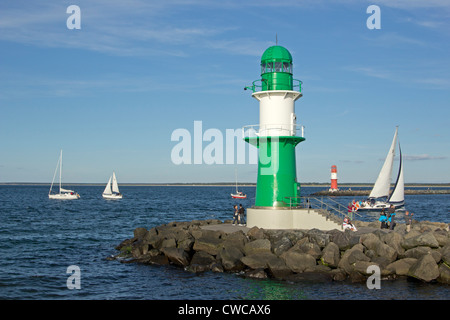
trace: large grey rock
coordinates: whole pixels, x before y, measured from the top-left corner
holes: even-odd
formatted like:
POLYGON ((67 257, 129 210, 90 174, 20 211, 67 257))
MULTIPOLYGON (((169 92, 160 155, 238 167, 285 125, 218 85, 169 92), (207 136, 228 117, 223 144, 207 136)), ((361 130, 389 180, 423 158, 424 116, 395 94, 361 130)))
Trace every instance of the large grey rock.
POLYGON ((343 270, 348 274, 350 275, 354 270, 352 264, 358 260, 356 260, 359 256, 362 259, 367 261, 368 257, 364 255, 363 251, 364 251, 364 246, 361 244, 357 244, 352 247, 352 248, 345 251, 340 260, 337 267, 343 270), (355 253, 355 251, 359 251, 359 253, 355 253), (361 256, 360 253, 362 254, 366 257, 361 256), (349 258, 350 256, 350 260, 349 262, 349 258))
POLYGON ((409 270, 408 275, 417 279, 429 282, 438 278, 439 274, 439 268, 431 254, 427 254, 418 259, 416 263, 411 266, 409 270))
POLYGON ((214 263, 216 263, 216 259, 211 255, 203 251, 200 251, 195 253, 192 257, 190 264, 187 268, 188 271, 194 272, 198 273, 199 272, 209 271, 214 263))
POLYGON ((304 231, 300 230, 291 230, 289 231, 283 231, 282 234, 288 238, 293 244, 297 243, 299 240, 303 239, 306 235, 304 231))
POLYGON ((322 251, 318 244, 314 242, 310 242, 308 238, 304 238, 300 240, 299 240, 293 247, 288 250, 292 251, 296 251, 300 253, 305 253, 309 254, 315 258, 315 259, 319 259, 322 254, 322 251))
POLYGON ((177 247, 182 249, 186 251, 186 252, 190 252, 192 250, 194 242, 194 238, 190 237, 187 238, 179 240, 177 240, 177 247))
POLYGON ((386 258, 391 262, 395 261, 397 257, 397 251, 391 247, 380 240, 380 237, 373 233, 369 233, 361 236, 361 241, 364 246, 370 250, 372 250, 376 255, 381 256, 386 258))
POLYGON ((249 255, 247 255, 241 258, 242 263, 243 263, 247 266, 252 269, 264 269, 268 268, 268 264, 270 260, 276 261, 274 260, 280 259, 278 257, 269 251, 264 251, 260 252, 256 252, 249 255))
POLYGON ((247 237, 242 230, 239 230, 239 231, 229 234, 225 237, 223 244, 225 245, 225 244, 234 246, 240 250, 243 251, 243 249, 245 245, 249 241, 247 237))
POLYGON ((134 232, 134 237, 137 239, 142 239, 145 235, 147 233, 147 229, 145 228, 140 227, 135 229, 134 228, 133 234, 134 232))
POLYGON ((327 245, 322 251, 322 256, 320 259, 323 265, 335 268, 338 266, 340 259, 340 252, 339 248, 335 243, 331 242, 327 244, 327 245))
POLYGON ((450 266, 444 263, 442 263, 439 267, 439 272, 440 274, 438 278, 437 279, 438 282, 446 284, 450 284, 450 266))
POLYGON ((402 255, 403 257, 419 259, 423 256, 429 254, 431 254, 437 264, 441 260, 442 254, 437 249, 433 249, 429 247, 425 247, 421 246, 422 247, 415 247, 411 249, 404 251, 406 252, 402 255))
POLYGON ((224 241, 223 238, 225 235, 225 233, 211 230, 197 230, 191 232, 195 240, 193 247, 193 250, 198 251, 203 251, 215 256, 217 255, 224 241))
POLYGON ((369 262, 370 260, 370 258, 365 255, 362 251, 358 250, 353 250, 347 257, 348 262, 349 264, 353 264, 357 262, 358 261, 362 261, 369 262))
POLYGON ((432 232, 425 232, 418 235, 411 237, 405 237, 402 242, 401 244, 403 248, 408 249, 409 249, 420 246, 425 246, 433 248, 438 248, 439 244, 432 232))
POLYGON ((373 233, 369 233, 361 235, 361 243, 368 249, 376 251, 376 248, 382 243, 379 237, 373 233))
POLYGON ((176 240, 177 239, 171 238, 167 239, 163 239, 160 246, 160 249, 165 248, 175 248, 177 247, 176 240))
POLYGON ((259 239, 246 243, 243 249, 245 255, 249 255, 262 252, 271 252, 271 244, 269 240, 267 239, 259 239))
POLYGON ((330 241, 330 234, 327 233, 323 231, 316 229, 312 229, 308 231, 307 231, 306 235, 311 243, 316 243, 320 248, 324 248, 330 241))
POLYGON ((291 269, 292 271, 296 273, 300 273, 316 265, 316 259, 310 255, 304 253, 300 253, 294 250, 290 250, 285 252, 280 256, 284 261, 287 267, 291 269))
POLYGON ((177 265, 181 266, 185 266, 189 265, 189 255, 183 249, 177 248, 162 248, 161 251, 169 260, 171 262, 177 265))
POLYGON ((166 265, 170 263, 170 262, 166 255, 162 254, 159 250, 155 249, 151 249, 148 253, 140 257, 137 261, 138 262, 146 264, 157 265, 166 265))
POLYGON ((334 243, 338 246, 340 250, 344 251, 349 249, 359 242, 360 237, 354 234, 353 231, 349 231, 343 232, 335 229, 327 232, 330 236, 330 242, 334 243))
POLYGON ((280 238, 271 243, 272 248, 274 253, 279 256, 280 255, 284 252, 290 249, 293 245, 291 241, 288 237, 284 236, 280 238))
POLYGON ((244 264, 242 263, 241 259, 244 255, 240 249, 230 243, 225 243, 227 244, 224 244, 219 253, 219 257, 222 263, 223 267, 226 271, 239 271, 243 269, 244 268, 244 264))
POLYGON ((396 250, 388 245, 384 243, 379 243, 379 245, 377 246, 375 251, 378 256, 385 258, 390 262, 392 262, 396 260, 398 255, 396 250))
POLYGON ((248 230, 247 232, 247 236, 248 236, 250 240, 264 239, 264 234, 263 230, 255 226, 248 230))
POLYGON ((441 258, 443 262, 450 266, 450 244, 445 245, 447 246, 442 247, 440 251, 442 256, 441 258))
POLYGON ((405 250, 401 245, 401 244, 403 240, 403 236, 400 234, 396 232, 390 232, 381 237, 382 241, 383 241, 397 252, 397 256, 403 254, 405 250))
POLYGON ((444 230, 439 229, 434 231, 433 230, 433 234, 436 239, 441 247, 443 247, 450 243, 449 233, 448 232, 444 230))
POLYGON ((413 258, 404 258, 391 263, 386 268, 387 270, 400 276, 406 276, 408 273, 411 266, 417 262, 417 259, 413 258))
POLYGON ((277 279, 285 279, 288 275, 292 274, 292 271, 281 258, 274 259, 272 256, 267 262, 268 271, 271 276, 277 279))

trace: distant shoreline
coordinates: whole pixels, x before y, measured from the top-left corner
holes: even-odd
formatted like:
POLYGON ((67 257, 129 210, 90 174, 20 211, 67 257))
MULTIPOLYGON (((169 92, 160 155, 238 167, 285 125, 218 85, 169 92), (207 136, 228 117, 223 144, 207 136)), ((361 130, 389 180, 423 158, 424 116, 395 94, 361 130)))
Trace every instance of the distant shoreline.
MULTIPOLYGON (((120 183, 120 186, 235 186, 236 184, 232 182, 219 182, 215 183, 120 183)), ((450 183, 412 183, 410 184, 405 184, 405 188, 450 188, 450 183)), ((51 183, 17 182, 0 182, 0 186, 50 186, 51 183)), ((339 186, 340 190, 344 191, 349 188, 371 188, 373 184, 356 183, 340 184, 339 186)), ((301 187, 323 187, 327 192, 329 188, 329 183, 301 183, 301 187)), ((63 183, 67 186, 104 186, 106 183, 63 183)), ((238 183, 238 187, 255 187, 257 183, 238 183)))

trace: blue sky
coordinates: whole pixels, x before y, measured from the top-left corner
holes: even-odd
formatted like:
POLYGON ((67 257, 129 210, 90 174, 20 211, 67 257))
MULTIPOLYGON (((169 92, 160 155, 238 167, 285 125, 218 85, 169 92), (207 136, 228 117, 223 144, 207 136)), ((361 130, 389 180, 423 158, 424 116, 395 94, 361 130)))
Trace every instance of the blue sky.
POLYGON ((338 182, 374 182, 387 152, 397 124, 405 163, 405 182, 450 183, 450 110, 450 2, 445 0, 319 1, 169 1, 134 0, 130 1, 42 1, 2 0, 0 6, 0 182, 51 182, 60 149, 64 152, 63 180, 67 182, 106 182, 114 169, 120 182, 217 182, 233 181, 236 167, 241 181, 256 182, 257 164, 176 165, 171 162, 171 150, 178 143, 170 140, 172 132, 181 127, 193 132, 194 121, 202 121, 203 131, 213 127, 222 131, 258 123, 259 105, 243 87, 259 78, 261 54, 276 41, 291 52, 294 61, 294 77, 303 81, 303 97, 296 102, 296 112, 299 123, 305 126, 306 141, 297 146, 297 175, 300 182, 329 182, 331 165, 338 165, 338 182), (66 8, 73 3, 81 8, 81 30, 68 30, 66 8), (381 30, 369 30, 366 25, 368 5, 377 4, 381 10, 381 30))

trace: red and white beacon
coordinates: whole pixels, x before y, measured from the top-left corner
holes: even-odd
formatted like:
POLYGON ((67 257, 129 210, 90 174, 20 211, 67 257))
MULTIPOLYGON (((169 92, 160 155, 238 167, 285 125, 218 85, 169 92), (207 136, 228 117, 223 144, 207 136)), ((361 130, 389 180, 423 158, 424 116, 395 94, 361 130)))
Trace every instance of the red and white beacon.
POLYGON ((334 191, 338 191, 337 176, 337 167, 338 166, 334 165, 332 166, 331 167, 331 186, 329 190, 329 191, 333 192, 334 191))

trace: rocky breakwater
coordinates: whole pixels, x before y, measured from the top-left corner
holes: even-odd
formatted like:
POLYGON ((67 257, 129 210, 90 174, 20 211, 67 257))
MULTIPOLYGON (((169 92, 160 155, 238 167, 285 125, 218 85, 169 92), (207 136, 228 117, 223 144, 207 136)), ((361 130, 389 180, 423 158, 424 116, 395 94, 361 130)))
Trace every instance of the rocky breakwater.
POLYGON ((416 222, 410 232, 406 234, 404 225, 399 224, 396 231, 380 230, 377 223, 355 222, 360 227, 358 232, 334 230, 329 231, 311 230, 265 230, 258 228, 233 227, 218 220, 201 220, 186 222, 173 222, 149 229, 135 228, 133 237, 124 241, 115 248, 120 252, 110 259, 117 259, 123 262, 156 265, 175 265, 191 272, 232 272, 255 278, 272 278, 293 281, 341 281, 364 282, 373 272, 367 272, 368 266, 375 265, 380 268, 382 279, 395 279, 401 277, 410 277, 426 282, 438 282, 450 285, 450 235, 447 224, 428 222, 416 222))

